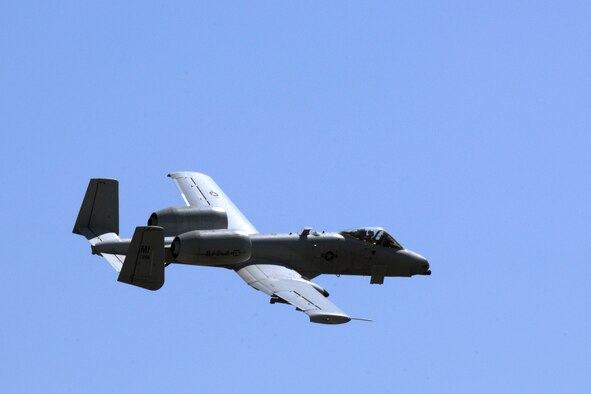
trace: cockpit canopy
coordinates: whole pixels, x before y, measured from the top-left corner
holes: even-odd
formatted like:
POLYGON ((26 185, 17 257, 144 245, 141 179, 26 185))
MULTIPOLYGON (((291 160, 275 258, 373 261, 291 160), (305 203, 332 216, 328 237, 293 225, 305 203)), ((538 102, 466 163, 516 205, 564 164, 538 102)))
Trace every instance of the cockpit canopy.
POLYGON ((340 232, 341 235, 354 238, 368 243, 383 247, 392 248, 399 250, 404 249, 395 239, 382 228, 378 227, 367 227, 363 228, 358 228, 344 231, 340 232))

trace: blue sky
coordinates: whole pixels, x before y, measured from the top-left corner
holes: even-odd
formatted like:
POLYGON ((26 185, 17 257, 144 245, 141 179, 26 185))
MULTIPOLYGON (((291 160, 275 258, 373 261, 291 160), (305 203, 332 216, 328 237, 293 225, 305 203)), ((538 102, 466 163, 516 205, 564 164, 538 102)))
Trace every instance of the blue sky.
POLYGON ((0 135, 3 283, 0 287, 0 391, 5 392, 305 392, 398 392, 415 393, 582 392, 588 387, 591 362, 589 232, 591 192, 591 28, 591 5, 587 2, 322 2, 18 2, 0 5, 0 135), (353 322, 340 326, 315 325, 286 305, 269 305, 267 297, 248 287, 230 270, 170 265, 165 286, 155 293, 117 283, 115 271, 91 252, 85 240, 70 233, 90 177, 112 177, 120 180, 121 234, 128 237, 154 210, 183 203, 167 173, 181 170, 201 171, 211 175, 261 232, 299 231, 305 226, 329 232, 366 224, 387 227, 403 245, 428 257, 434 271, 432 277, 388 278, 383 286, 369 286, 369 278, 320 276, 315 280, 331 292, 331 299, 350 315, 374 318, 374 323, 353 322))

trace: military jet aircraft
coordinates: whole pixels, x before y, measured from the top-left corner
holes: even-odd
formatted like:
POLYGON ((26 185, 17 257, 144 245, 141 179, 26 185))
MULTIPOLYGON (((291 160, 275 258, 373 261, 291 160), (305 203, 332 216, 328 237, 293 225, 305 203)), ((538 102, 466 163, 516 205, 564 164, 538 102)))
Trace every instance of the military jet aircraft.
POLYGON ((172 263, 229 268, 234 270, 246 283, 270 296, 270 302, 290 304, 309 316, 311 322, 329 324, 345 323, 353 319, 328 299, 329 293, 310 279, 322 274, 371 276, 371 284, 382 284, 386 276, 431 275, 427 260, 418 254, 404 248, 381 227, 360 228, 339 232, 317 232, 305 227, 302 232, 279 234, 260 234, 213 180, 207 175, 194 172, 176 172, 168 175, 177 186, 187 206, 166 208, 152 213, 146 226, 136 227, 132 239, 119 239, 119 210, 118 181, 111 179, 91 179, 72 233, 84 236, 90 241, 92 253, 103 256, 119 274, 118 281, 151 290, 158 290, 163 286, 165 267, 172 263))

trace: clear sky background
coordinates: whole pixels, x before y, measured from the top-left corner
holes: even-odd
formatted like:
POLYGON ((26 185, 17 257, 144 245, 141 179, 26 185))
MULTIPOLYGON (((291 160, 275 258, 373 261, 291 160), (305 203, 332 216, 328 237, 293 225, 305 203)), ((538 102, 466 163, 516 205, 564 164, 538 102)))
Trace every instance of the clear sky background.
POLYGON ((0 161, 1 185, 0 391, 5 393, 84 392, 209 392, 232 393, 372 392, 413 393, 585 392, 590 387, 591 359, 591 266, 589 260, 591 207, 591 4, 587 1, 305 2, 85 2, 5 1, 0 6, 0 161), (385 226, 404 245, 430 259, 432 277, 387 278, 383 286, 369 285, 369 278, 321 276, 315 280, 331 292, 331 300, 351 315, 375 319, 373 323, 353 322, 339 326, 316 325, 287 305, 269 305, 267 296, 248 287, 236 274, 228 270, 174 265, 168 268, 165 287, 155 293, 116 282, 116 273, 101 258, 91 255, 87 241, 70 233, 90 177, 112 177, 120 180, 121 234, 127 237, 157 209, 184 203, 166 173, 183 169, 209 173, 262 233, 298 231, 307 226, 331 232, 362 225, 385 226))

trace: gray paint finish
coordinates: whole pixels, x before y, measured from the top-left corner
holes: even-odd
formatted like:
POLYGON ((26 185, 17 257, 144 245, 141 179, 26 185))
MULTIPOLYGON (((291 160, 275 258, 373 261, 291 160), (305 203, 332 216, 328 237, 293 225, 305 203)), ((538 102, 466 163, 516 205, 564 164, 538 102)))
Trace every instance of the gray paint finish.
POLYGON ((207 208, 215 207, 222 208, 227 212, 228 218, 228 229, 233 230, 242 230, 252 234, 258 232, 255 228, 225 194, 212 178, 204 174, 193 172, 176 172, 168 175, 175 183, 187 205, 194 207, 207 208))
POLYGON ((399 276, 430 275, 429 264, 425 258, 404 248, 381 227, 362 228, 339 232, 314 232, 309 227, 298 233, 278 234, 259 234, 256 229, 209 176, 194 172, 177 172, 169 174, 189 208, 165 208, 152 215, 149 224, 158 224, 154 215, 160 214, 165 228, 156 226, 138 227, 132 239, 123 240, 118 237, 118 184, 116 180, 91 179, 73 232, 88 237, 93 253, 102 255, 120 274, 119 281, 152 290, 158 290, 164 282, 164 266, 173 263, 222 267, 232 269, 250 286, 270 296, 270 302, 290 304, 309 316, 311 322, 327 324, 341 324, 353 319, 329 300, 327 291, 310 279, 322 274, 369 276, 371 284, 382 284, 385 277, 399 276))

